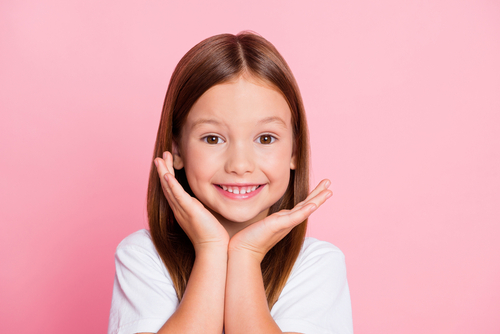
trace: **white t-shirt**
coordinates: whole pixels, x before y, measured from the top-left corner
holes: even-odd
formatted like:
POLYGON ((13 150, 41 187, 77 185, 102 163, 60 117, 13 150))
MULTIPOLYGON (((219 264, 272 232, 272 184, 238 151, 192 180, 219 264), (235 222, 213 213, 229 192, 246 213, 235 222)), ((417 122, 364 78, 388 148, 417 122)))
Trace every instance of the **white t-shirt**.
MULTIPOLYGON (((296 332, 308 334, 347 334, 353 332, 352 323, 351 305, 343 253, 332 244, 312 238, 306 238, 289 278, 271 312, 272 317, 283 332, 296 332)), ((178 302, 174 287, 168 272, 155 248, 148 231, 143 229, 128 236, 118 245, 115 257, 116 269, 109 323, 108 334, 127 334, 139 332, 151 332, 156 333, 176 310, 178 302)))

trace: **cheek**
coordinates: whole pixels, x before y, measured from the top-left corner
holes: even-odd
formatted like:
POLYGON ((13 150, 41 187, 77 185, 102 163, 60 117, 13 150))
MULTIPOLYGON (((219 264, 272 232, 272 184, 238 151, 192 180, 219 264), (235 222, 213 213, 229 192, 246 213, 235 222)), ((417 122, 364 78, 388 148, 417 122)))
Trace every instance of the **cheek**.
POLYGON ((213 169, 216 167, 216 163, 215 158, 213 155, 207 153, 207 150, 199 149, 195 147, 187 152, 184 156, 184 167, 189 184, 193 191, 196 192, 195 189, 198 188, 201 183, 209 181, 212 177, 214 173, 213 169))
POLYGON ((291 147, 285 147, 282 149, 273 151, 268 154, 264 154, 260 159, 261 163, 261 168, 265 171, 269 178, 276 182, 284 183, 287 186, 290 174, 290 163, 291 159, 292 151, 291 147))

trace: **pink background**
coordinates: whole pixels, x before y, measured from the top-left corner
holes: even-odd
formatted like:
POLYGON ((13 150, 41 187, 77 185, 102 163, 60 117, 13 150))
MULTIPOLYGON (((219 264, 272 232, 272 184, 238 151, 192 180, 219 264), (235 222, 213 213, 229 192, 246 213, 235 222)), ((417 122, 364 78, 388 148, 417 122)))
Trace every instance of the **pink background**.
POLYGON ((106 331, 114 273, 114 250, 120 240, 133 231, 146 227, 145 200, 148 172, 160 112, 169 77, 178 60, 192 45, 213 34, 253 29, 272 41, 287 59, 301 87, 309 119, 312 145, 313 182, 329 176, 335 196, 311 218, 309 235, 335 243, 346 255, 356 333, 500 333, 500 4, 496 1, 434 0, 412 1, 233 1, 119 1, 7 0, 0 3, 0 225, 0 333, 102 333, 106 331))

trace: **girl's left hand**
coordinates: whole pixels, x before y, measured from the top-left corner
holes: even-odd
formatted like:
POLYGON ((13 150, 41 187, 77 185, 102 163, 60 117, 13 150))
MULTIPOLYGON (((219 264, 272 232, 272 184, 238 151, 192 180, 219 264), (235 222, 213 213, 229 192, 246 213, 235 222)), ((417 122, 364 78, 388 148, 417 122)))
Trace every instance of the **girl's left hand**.
POLYGON ((230 253, 232 252, 242 252, 250 255, 260 262, 271 248, 283 238, 297 225, 301 223, 306 219, 321 205, 332 195, 332 191, 328 190, 330 184, 330 180, 323 180, 309 195, 305 200, 299 203, 292 210, 283 210, 266 217, 266 218, 247 227, 236 234, 230 240, 228 249, 230 253))

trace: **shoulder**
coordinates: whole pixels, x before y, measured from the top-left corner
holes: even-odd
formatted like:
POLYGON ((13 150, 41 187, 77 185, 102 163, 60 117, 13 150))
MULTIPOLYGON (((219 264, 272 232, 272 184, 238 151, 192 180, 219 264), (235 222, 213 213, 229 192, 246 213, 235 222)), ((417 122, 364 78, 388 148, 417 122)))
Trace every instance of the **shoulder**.
POLYGON ((308 285, 311 289, 315 289, 320 286, 335 289, 346 284, 347 274, 346 272, 345 257, 342 251, 334 245, 328 242, 318 240, 314 238, 306 238, 288 280, 289 287, 295 287, 299 286, 304 288, 308 285))
POLYGON ((326 253, 333 253, 340 257, 344 258, 344 255, 340 249, 334 245, 326 241, 322 241, 311 237, 306 237, 302 246, 301 252, 305 254, 310 254, 314 253, 315 255, 326 253))
POLYGON ((154 245, 149 231, 144 228, 129 235, 122 240, 116 248, 115 257, 117 264, 125 264, 131 267, 154 267, 156 270, 165 274, 167 273, 162 261, 154 245))
POLYGON ((145 229, 141 229, 129 235, 122 240, 117 247, 116 254, 123 252, 140 252, 145 254, 149 254, 155 257, 155 258, 159 256, 153 242, 149 231, 145 229))
POLYGON ((342 251, 334 245, 328 242, 319 240, 311 237, 304 238, 305 239, 295 265, 298 267, 323 265, 328 264, 337 270, 345 268, 345 257, 342 251))
POLYGON ((171 278, 154 245, 149 232, 144 229, 133 233, 122 240, 117 247, 115 255, 115 276, 112 301, 109 322, 108 333, 123 333, 152 332, 156 333, 178 306, 178 299, 171 278))
POLYGON ((330 243, 312 238, 306 238, 292 270, 278 300, 271 310, 271 314, 282 331, 308 333, 352 333, 352 320, 349 290, 347 282, 344 254, 339 248, 330 243))
POLYGON ((130 248, 130 247, 135 248, 142 248, 147 250, 154 246, 152 242, 151 236, 149 231, 145 229, 141 229, 129 235, 122 240, 118 245, 117 249, 130 248))

